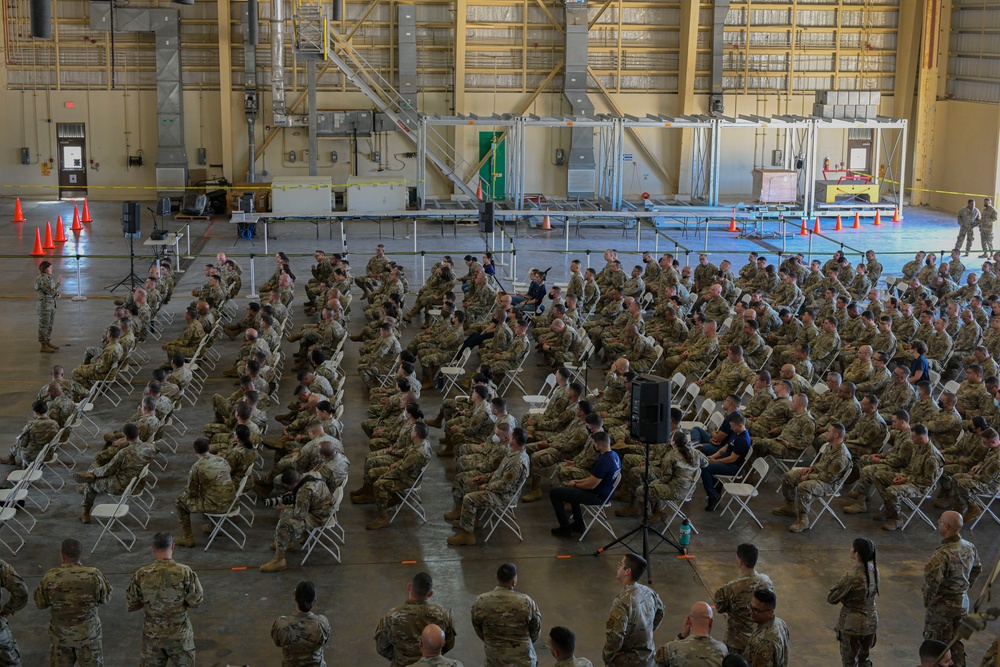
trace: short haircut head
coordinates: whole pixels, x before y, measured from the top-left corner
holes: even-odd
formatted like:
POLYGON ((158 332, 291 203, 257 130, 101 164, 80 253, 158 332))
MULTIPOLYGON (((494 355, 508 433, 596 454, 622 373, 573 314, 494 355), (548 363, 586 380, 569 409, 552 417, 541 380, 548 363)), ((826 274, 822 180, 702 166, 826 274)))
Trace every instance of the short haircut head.
POLYGON ((433 580, 430 574, 425 572, 420 572, 413 576, 411 583, 412 592, 419 597, 426 597, 431 593, 433 585, 433 580))
POLYGON ((576 636, 571 629, 561 626, 556 626, 551 629, 548 637, 550 645, 557 651, 564 654, 567 653, 571 654, 575 652, 576 644, 576 636))
POLYGON ((755 568, 759 557, 759 550, 753 543, 743 543, 737 546, 736 552, 737 556, 747 568, 755 568))
POLYGON ((169 531, 161 531, 154 534, 152 541, 152 546, 155 551, 163 551, 173 546, 173 537, 169 531))
POLYGON ((78 562, 82 555, 82 545, 77 539, 69 538, 62 541, 60 549, 61 555, 67 560, 73 562, 78 562))
POLYGON ((766 589, 758 589, 754 591, 753 597, 759 602, 764 605, 768 609, 773 611, 776 607, 776 596, 774 592, 766 589))
POLYGON ((196 453, 201 454, 205 454, 209 452, 211 442, 206 438, 201 437, 196 439, 193 444, 193 448, 196 453))
POLYGON ((498 582, 502 584, 511 584, 517 578, 517 568, 515 564, 507 562, 498 567, 496 578, 498 582))

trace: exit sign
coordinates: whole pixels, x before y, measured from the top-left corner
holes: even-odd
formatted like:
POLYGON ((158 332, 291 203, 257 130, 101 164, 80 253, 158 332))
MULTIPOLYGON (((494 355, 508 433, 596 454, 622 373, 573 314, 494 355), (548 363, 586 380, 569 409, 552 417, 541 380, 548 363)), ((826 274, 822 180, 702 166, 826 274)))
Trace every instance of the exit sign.
POLYGON ((71 101, 68 101, 64 102, 64 107, 68 109, 76 108, 75 107, 75 102, 71 101))

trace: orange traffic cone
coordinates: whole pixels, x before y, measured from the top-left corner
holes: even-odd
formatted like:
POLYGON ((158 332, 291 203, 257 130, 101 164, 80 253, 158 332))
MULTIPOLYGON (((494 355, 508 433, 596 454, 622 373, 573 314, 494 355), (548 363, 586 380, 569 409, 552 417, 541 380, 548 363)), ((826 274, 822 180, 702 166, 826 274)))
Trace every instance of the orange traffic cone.
POLYGON ((551 230, 552 228, 550 219, 550 215, 544 215, 541 228, 543 230, 551 230))
POLYGON ((19 198, 16 198, 14 216, 12 222, 16 223, 25 222, 26 220, 23 214, 21 203, 19 198))
POLYGON ((85 198, 83 207, 83 211, 82 215, 81 222, 86 223, 91 223, 92 221, 91 216, 89 210, 88 200, 85 198))
POLYGON ((897 206, 894 210, 894 214, 892 220, 893 223, 901 223, 903 220, 899 207, 897 206))
POLYGON ((882 225, 880 215, 880 211, 876 209, 874 221, 874 226, 880 226, 882 225))
POLYGON ((852 228, 855 229, 859 229, 861 228, 860 221, 860 217, 858 212, 856 212, 854 218, 854 220, 852 228))
POLYGON ((63 243, 69 241, 65 234, 64 226, 60 216, 57 220, 57 228, 56 233, 55 242, 59 243, 63 243))
POLYGON ((55 245, 52 234, 51 225, 49 221, 46 222, 46 227, 45 242, 43 246, 44 249, 55 249, 55 245))
POLYGON ((74 224, 79 224, 81 221, 78 208, 75 204, 73 210, 74 215, 73 216, 74 224))
POLYGON ((732 216, 730 222, 728 230, 730 232, 738 232, 737 225, 735 214, 735 210, 733 210, 732 216))
POLYGON ((806 218, 803 217, 801 220, 801 228, 799 234, 799 235, 803 236, 807 236, 808 235, 806 218))
POLYGON ((44 256, 44 251, 42 247, 40 229, 36 227, 36 232, 35 239, 34 248, 31 254, 33 256, 44 256))
MULTIPOLYGON (((84 229, 79 218, 74 218, 71 228, 72 231, 81 231, 84 229)), ((61 216, 59 216, 59 220, 61 220, 61 216)))
POLYGON ((843 227, 842 226, 842 219, 840 214, 838 214, 836 218, 836 222, 834 231, 842 231, 843 227))
POLYGON ((482 181, 480 180, 477 185, 477 191, 476 195, 478 199, 482 201, 483 199, 483 194, 482 181))
POLYGON ((815 222, 814 224, 813 233, 817 234, 821 234, 820 217, 816 216, 815 222))

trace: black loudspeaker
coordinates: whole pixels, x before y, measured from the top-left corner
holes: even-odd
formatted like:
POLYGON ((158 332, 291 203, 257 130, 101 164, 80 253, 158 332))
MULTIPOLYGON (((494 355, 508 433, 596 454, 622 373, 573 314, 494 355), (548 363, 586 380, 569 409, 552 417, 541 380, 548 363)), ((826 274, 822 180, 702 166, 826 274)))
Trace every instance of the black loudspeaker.
POLYGON ((495 202, 489 201, 480 203, 479 208, 479 231, 485 233, 492 233, 494 229, 495 207, 495 202))
POLYGON ((122 226, 124 234, 139 234, 141 230, 141 223, 140 219, 141 211, 141 202, 127 201, 122 203, 122 226))
POLYGON ((632 382, 630 433, 633 438, 646 443, 666 443, 670 436, 671 384, 669 380, 655 375, 639 375, 632 382))

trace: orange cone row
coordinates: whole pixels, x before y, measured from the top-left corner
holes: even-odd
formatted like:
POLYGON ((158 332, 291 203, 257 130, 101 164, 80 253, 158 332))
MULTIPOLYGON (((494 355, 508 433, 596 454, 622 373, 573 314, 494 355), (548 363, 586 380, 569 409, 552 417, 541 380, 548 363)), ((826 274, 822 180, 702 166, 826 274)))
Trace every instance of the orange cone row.
POLYGON ((18 223, 25 222, 26 220, 24 216, 21 203, 19 198, 16 198, 14 216, 11 222, 18 223))

